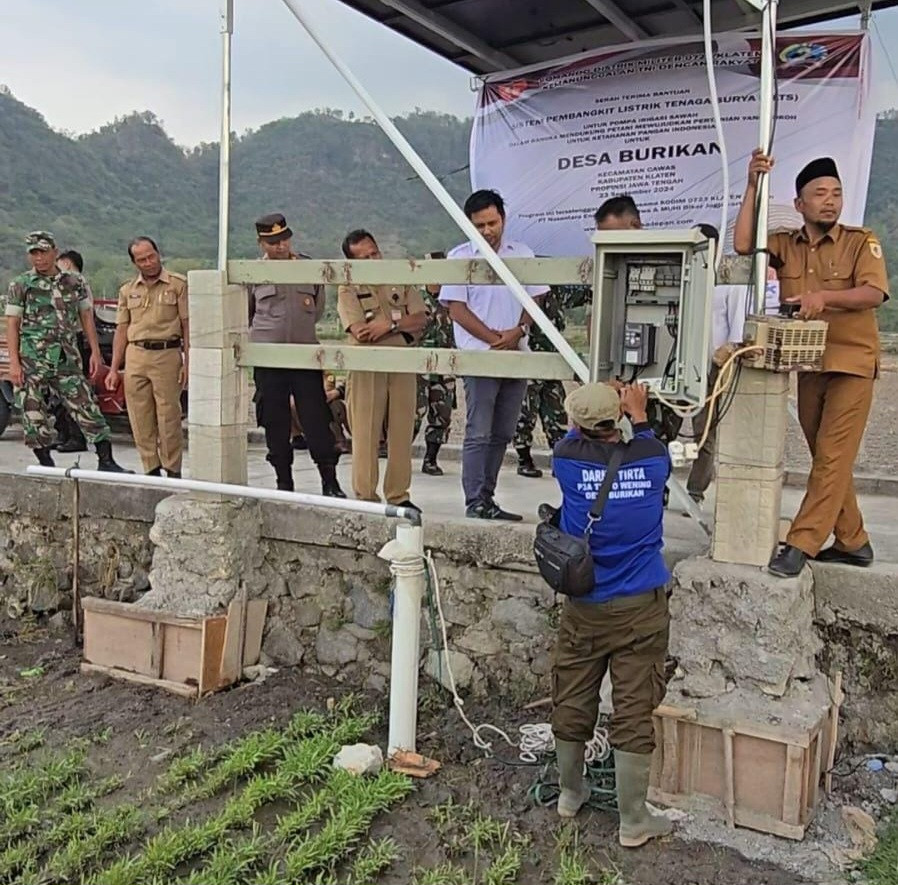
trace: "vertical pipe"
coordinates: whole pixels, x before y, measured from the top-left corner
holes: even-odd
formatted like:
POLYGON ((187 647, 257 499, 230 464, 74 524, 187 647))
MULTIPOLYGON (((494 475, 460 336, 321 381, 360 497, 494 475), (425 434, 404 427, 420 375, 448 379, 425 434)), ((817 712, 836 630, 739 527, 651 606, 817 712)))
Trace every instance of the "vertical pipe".
POLYGON ((226 273, 228 255, 229 207, 231 109, 231 40, 233 29, 234 0, 221 0, 220 19, 220 32, 222 41, 221 96, 221 117, 219 183, 218 250, 218 270, 226 273))
POLYGON ((419 526, 401 524, 397 526, 396 539, 405 549, 404 557, 391 561, 391 571, 395 578, 390 682, 390 702, 388 748, 388 756, 400 750, 416 751, 416 741, 421 606, 425 589, 426 564, 424 558, 423 529, 419 526))
POLYGON ((80 570, 80 487, 78 479, 74 479, 73 484, 72 514, 73 530, 73 564, 72 587, 72 620, 74 636, 76 644, 79 642, 81 623, 79 574, 80 570))
MULTIPOLYGON (((767 0, 762 13, 762 41, 760 65, 761 69, 759 103, 759 146, 766 152, 772 150, 771 139, 774 115, 774 82, 776 74, 776 31, 778 0, 767 0)), ((768 260, 767 249, 770 181, 768 174, 761 174, 758 185, 755 242, 754 313, 764 314, 765 307, 768 260)))

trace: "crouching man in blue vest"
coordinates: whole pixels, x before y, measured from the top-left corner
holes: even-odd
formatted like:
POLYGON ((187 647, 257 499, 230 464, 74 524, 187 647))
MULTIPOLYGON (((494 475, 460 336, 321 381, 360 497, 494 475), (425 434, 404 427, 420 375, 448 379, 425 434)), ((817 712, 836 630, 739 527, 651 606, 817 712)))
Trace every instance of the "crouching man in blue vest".
POLYGON ((599 711, 599 689, 606 671, 610 668, 613 706, 609 740, 614 750, 617 793, 620 816, 619 842, 625 847, 639 847, 653 838, 671 833, 669 821, 652 814, 646 803, 652 753, 655 747, 652 714, 666 692, 665 665, 669 634, 667 583, 670 577, 662 555, 663 497, 671 466, 666 447, 656 438, 647 421, 647 388, 640 384, 616 389, 610 385, 593 383, 574 390, 564 402, 573 428, 554 448, 554 471, 563 496, 557 524, 567 534, 584 536, 589 514, 615 450, 620 450, 618 472, 599 521, 594 522, 590 536, 596 586, 587 596, 566 599, 561 617, 553 668, 553 727, 561 788, 557 813, 572 818, 591 795, 584 773, 585 744, 593 735, 599 711), (624 444, 617 422, 626 413, 633 425, 634 439, 624 444))

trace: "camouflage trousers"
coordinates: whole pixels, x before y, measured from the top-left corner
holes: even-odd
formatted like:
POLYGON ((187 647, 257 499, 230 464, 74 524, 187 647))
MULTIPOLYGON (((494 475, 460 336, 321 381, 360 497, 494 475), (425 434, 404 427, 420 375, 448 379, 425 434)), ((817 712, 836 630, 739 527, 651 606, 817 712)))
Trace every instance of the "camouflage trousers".
POLYGON ((430 375, 418 375, 416 413, 413 438, 417 436, 421 426, 426 420, 425 443, 441 445, 447 441, 451 424, 452 411, 456 406, 456 380, 453 376, 430 375))
POLYGON ((23 357, 22 362, 25 377, 24 386, 16 390, 16 405, 21 411, 25 442, 29 448, 45 448, 55 444, 57 437, 55 422, 51 417, 52 410, 47 401, 47 393, 55 394, 82 431, 88 442, 95 443, 110 439, 110 429, 99 408, 97 400, 79 362, 64 357, 58 364, 30 359, 23 357))
POLYGON ((562 383, 557 380, 531 380, 528 384, 519 419, 516 428, 513 444, 515 449, 531 448, 533 441, 533 432, 539 417, 550 449, 567 433, 568 420, 564 408, 565 392, 562 383))

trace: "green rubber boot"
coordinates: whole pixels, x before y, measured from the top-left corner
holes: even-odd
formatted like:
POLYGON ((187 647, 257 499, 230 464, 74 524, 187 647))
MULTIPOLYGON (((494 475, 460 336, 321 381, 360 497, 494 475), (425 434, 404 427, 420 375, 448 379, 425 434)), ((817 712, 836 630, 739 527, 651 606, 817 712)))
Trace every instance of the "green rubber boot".
POLYGON ((623 847, 632 848, 640 847, 654 838, 670 835, 673 830, 672 823, 662 816, 652 814, 646 804, 652 755, 631 753, 615 750, 614 755, 618 805, 620 818, 619 841, 623 847))
POLYGON ((591 796, 591 787, 584 777, 585 743, 555 740, 555 747, 559 777, 560 793, 557 804, 558 815, 566 819, 574 817, 591 796))

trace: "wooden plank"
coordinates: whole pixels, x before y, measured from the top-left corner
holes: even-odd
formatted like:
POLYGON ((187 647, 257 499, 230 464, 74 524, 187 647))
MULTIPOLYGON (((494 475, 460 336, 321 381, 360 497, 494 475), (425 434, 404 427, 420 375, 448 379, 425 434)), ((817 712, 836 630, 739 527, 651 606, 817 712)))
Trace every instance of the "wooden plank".
POLYGON ((735 819, 736 825, 794 840, 801 841, 804 837, 806 828, 804 826, 788 824, 773 817, 741 809, 737 806, 735 812, 735 819))
POLYGON ((812 743, 811 763, 806 774, 806 787, 807 793, 806 800, 803 804, 801 822, 805 824, 812 814, 819 801, 819 792, 822 775, 821 770, 824 736, 822 731, 812 743))
POLYGON ((661 719, 663 748, 662 767, 660 778, 660 787, 664 792, 674 793, 683 791, 679 782, 679 770, 680 766, 679 751, 679 738, 678 724, 676 720, 666 717, 661 719))
POLYGON ((150 675, 158 679, 162 677, 164 657, 164 638, 165 626, 157 622, 151 625, 152 638, 151 669, 150 675))
POLYGON ((734 761, 733 747, 734 733, 731 729, 724 729, 723 734, 724 780, 724 802, 729 826, 735 828, 735 807, 736 803, 734 761))
POLYGON ((84 620, 84 658, 87 662, 142 673, 149 676, 153 675, 152 658, 153 650, 152 623, 134 620, 116 615, 99 613, 94 611, 85 611, 84 620))
POLYGON ((782 821, 790 825, 799 825, 802 819, 803 795, 805 780, 805 772, 804 767, 806 755, 802 747, 789 745, 786 752, 786 762, 783 783, 782 821))
POLYGON ((258 663, 260 658, 264 626, 267 613, 268 604, 267 600, 257 600, 249 600, 247 607, 242 666, 252 666, 258 663))
POLYGON ((227 617, 221 617, 208 618, 204 622, 201 637, 200 667, 198 676, 199 680, 199 695, 201 696, 217 689, 219 682, 227 622, 227 617))
POLYGON ((196 687, 168 680, 152 678, 146 675, 85 662, 81 664, 81 673, 88 675, 101 675, 142 685, 160 688, 187 698, 195 698, 197 694, 196 687))
POLYGON ((688 708, 665 704, 661 704, 654 710, 654 715, 665 718, 676 719, 682 719, 690 721, 697 721, 697 711, 692 708, 688 708))
POLYGON ((218 684, 218 688, 224 688, 238 681, 242 672, 243 633, 245 628, 246 608, 246 600, 242 598, 230 603, 228 608, 224 644, 222 653, 218 684))
POLYGON ((164 641, 165 649, 162 678, 168 681, 198 685, 200 680, 202 664, 202 631, 175 625, 164 624, 165 637, 164 641))
POLYGON ((156 622, 201 630, 202 626, 202 618, 194 618, 178 616, 164 611, 140 608, 130 603, 125 603, 92 597, 83 597, 82 602, 82 610, 113 615, 140 621, 156 622))
POLYGON ((834 766, 837 746, 839 723, 839 713, 844 696, 842 690, 842 671, 838 670, 834 676, 833 703, 830 711, 828 735, 829 744, 826 756, 826 767, 824 777, 824 789, 827 796, 831 795, 832 789, 832 770, 834 766))

